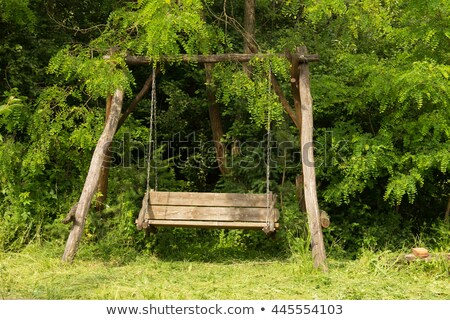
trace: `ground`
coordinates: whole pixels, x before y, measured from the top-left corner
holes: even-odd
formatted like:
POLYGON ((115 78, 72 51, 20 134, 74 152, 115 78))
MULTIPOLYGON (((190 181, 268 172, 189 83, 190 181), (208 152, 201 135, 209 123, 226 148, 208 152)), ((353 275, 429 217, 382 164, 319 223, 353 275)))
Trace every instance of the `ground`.
POLYGON ((5 299, 181 299, 376 299, 450 299, 450 263, 446 261, 425 262, 421 261, 410 263, 403 261, 401 253, 383 252, 365 252, 358 260, 342 261, 329 259, 329 273, 323 273, 312 268, 310 258, 301 256, 268 261, 253 259, 245 261, 212 262, 190 261, 169 261, 147 254, 139 255, 126 261, 120 259, 99 260, 83 257, 82 251, 73 264, 63 264, 60 260, 60 255, 63 248, 53 244, 31 245, 19 253, 0 253, 0 298, 5 299))

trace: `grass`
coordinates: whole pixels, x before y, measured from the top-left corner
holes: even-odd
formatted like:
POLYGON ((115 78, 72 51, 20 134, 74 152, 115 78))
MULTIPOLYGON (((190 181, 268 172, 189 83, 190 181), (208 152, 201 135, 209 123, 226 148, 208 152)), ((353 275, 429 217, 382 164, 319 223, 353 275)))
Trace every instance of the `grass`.
POLYGON ((194 261, 166 260, 150 255, 138 254, 126 257, 110 257, 106 259, 93 258, 88 252, 95 252, 96 247, 84 248, 73 264, 64 264, 59 261, 63 246, 54 244, 31 245, 19 253, 0 253, 0 298, 5 299, 164 299, 207 299, 211 300, 234 299, 450 299, 450 266, 448 261, 406 263, 399 260, 399 253, 384 252, 376 253, 366 251, 359 259, 350 261, 329 260, 329 272, 324 274, 312 268, 309 256, 300 256, 267 260, 256 259, 233 261, 194 261))

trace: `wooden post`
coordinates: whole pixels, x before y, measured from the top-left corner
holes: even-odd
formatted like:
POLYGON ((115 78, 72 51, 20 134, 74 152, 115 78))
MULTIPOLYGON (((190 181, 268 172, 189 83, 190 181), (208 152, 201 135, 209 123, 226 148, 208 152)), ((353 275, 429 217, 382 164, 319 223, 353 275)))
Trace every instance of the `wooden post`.
MULTIPOLYGON (((306 209, 308 217, 308 221, 311 237, 311 245, 313 261, 315 267, 327 271, 326 255, 321 226, 320 221, 320 212, 317 197, 315 167, 313 145, 313 116, 312 99, 310 91, 309 69, 308 62, 303 62, 300 58, 299 71, 299 90, 301 102, 301 109, 302 113, 301 122, 301 137, 302 159, 302 165, 304 188, 306 209)), ((297 50, 300 55, 306 55, 307 51, 306 47, 302 47, 297 50)))
POLYGON ((79 200, 75 215, 75 218, 70 233, 66 243, 66 247, 61 260, 68 262, 72 262, 76 254, 82 235, 88 211, 99 182, 104 156, 115 134, 122 107, 124 94, 121 89, 117 89, 112 99, 111 108, 110 113, 93 155, 82 193, 79 200))
MULTIPOLYGON (((107 149, 105 153, 98 186, 98 191, 101 195, 97 198, 97 202, 96 209, 99 212, 103 211, 106 200, 107 202, 108 184, 109 173, 111 158, 111 150, 107 149)), ((116 130, 116 133, 124 123, 130 114, 136 109, 138 104, 144 97, 147 94, 151 87, 152 74, 150 74, 139 93, 135 97, 129 106, 121 116, 120 116, 116 130)), ((109 94, 106 100, 105 125, 108 121, 111 107, 112 96, 109 94)), ((159 68, 155 71, 158 73, 159 68)))
MULTIPOLYGON (((96 209, 98 213, 99 212, 103 211, 107 200, 109 171, 110 165, 111 152, 108 148, 105 152, 101 170, 98 186, 98 192, 101 195, 97 199, 96 209)), ((109 94, 106 100, 105 122, 105 126, 107 124, 111 109, 112 98, 109 94)))
POLYGON ((299 208, 302 213, 305 213, 306 211, 305 195, 304 190, 303 174, 298 174, 296 177, 296 195, 298 202, 299 208))

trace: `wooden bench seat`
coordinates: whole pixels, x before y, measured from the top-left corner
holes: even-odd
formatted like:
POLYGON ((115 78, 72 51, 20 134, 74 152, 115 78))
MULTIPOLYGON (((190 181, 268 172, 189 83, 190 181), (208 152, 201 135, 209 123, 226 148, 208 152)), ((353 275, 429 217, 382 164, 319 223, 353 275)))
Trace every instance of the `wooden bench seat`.
POLYGON ((275 207, 276 197, 272 192, 269 196, 269 210, 267 206, 267 194, 212 193, 174 192, 158 192, 150 191, 144 196, 142 208, 138 218, 136 222, 138 229, 144 229, 150 226, 190 227, 207 228, 253 229, 262 229, 268 233, 275 231, 279 226, 278 222, 279 216, 279 211, 275 207))

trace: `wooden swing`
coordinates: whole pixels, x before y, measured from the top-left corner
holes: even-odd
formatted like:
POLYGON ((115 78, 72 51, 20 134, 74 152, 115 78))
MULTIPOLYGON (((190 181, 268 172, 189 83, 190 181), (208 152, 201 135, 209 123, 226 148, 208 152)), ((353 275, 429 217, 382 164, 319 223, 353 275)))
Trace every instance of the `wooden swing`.
MULTIPOLYGON (((270 166, 270 109, 268 119, 268 141, 266 175, 266 194, 213 193, 175 192, 165 192, 157 191, 157 175, 155 170, 155 190, 150 190, 150 153, 152 149, 153 134, 156 130, 154 119, 156 115, 156 103, 155 70, 153 67, 149 136, 149 152, 147 172, 147 190, 142 201, 142 207, 135 224, 139 230, 163 226, 164 227, 222 228, 227 229, 261 229, 267 234, 274 233, 279 227, 279 210, 275 208, 276 200, 276 195, 269 190, 270 166)), ((157 149, 153 143, 153 151, 157 149)))

